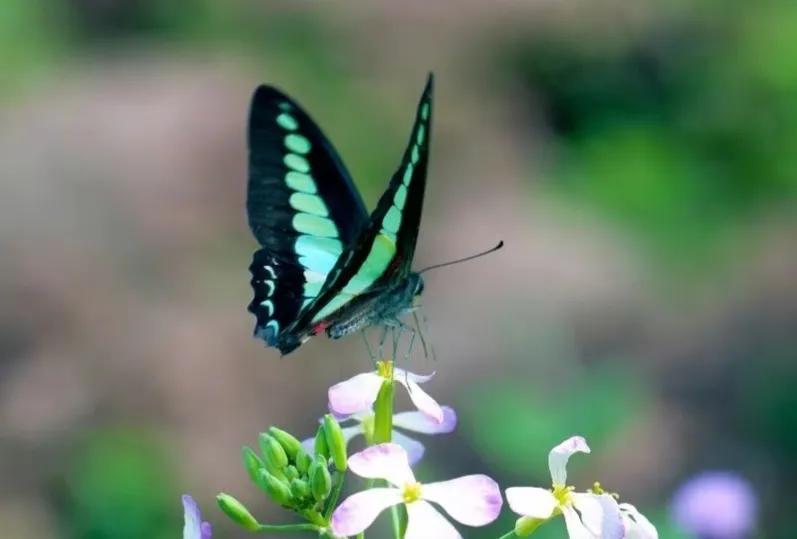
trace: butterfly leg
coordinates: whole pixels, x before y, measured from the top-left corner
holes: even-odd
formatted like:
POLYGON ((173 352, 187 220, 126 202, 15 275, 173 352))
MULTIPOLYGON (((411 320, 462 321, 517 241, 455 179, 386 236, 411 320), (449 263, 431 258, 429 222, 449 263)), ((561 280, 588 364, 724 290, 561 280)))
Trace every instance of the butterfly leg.
POLYGON ((364 342, 370 359, 375 369, 376 369, 376 363, 378 359, 374 354, 367 336, 367 331, 365 328, 360 332, 364 342))
MULTIPOLYGON (((420 339, 423 349, 425 358, 429 358, 429 350, 426 341, 424 337, 421 323, 417 313, 417 310, 413 310, 413 317, 420 339)), ((413 331, 413 340, 416 334, 413 331)))
POLYGON ((379 340, 378 351, 378 360, 384 360, 384 344, 386 340, 388 331, 388 327, 383 325, 381 335, 379 340))

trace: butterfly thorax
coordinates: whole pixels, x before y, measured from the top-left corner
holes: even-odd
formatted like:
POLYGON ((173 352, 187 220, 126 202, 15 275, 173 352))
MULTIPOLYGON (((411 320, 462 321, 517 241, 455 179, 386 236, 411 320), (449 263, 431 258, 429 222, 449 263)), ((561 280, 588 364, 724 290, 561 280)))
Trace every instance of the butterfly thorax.
POLYGON ((391 286, 363 299, 347 308, 341 310, 330 325, 326 329, 327 334, 330 338, 337 339, 371 326, 380 326, 397 327, 401 325, 400 319, 403 315, 412 311, 415 297, 423 291, 423 280, 419 273, 410 273, 407 277, 391 286))

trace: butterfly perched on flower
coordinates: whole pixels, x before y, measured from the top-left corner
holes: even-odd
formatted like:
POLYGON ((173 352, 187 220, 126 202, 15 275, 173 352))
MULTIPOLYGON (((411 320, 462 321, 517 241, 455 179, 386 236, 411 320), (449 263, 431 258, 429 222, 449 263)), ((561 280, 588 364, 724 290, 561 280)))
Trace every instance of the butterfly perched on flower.
POLYGON ((254 297, 248 308, 256 317, 255 335, 287 355, 312 336, 325 331, 330 338, 339 338, 371 326, 404 327, 398 318, 412 310, 414 299, 424 291, 421 275, 411 269, 421 218, 428 162, 432 112, 433 77, 430 73, 418 106, 410 139, 399 166, 373 212, 369 215, 360 195, 336 150, 308 114, 292 99, 272 86, 259 86, 253 95, 248 123, 249 169, 247 204, 249 225, 261 248, 254 253, 251 268, 254 297))

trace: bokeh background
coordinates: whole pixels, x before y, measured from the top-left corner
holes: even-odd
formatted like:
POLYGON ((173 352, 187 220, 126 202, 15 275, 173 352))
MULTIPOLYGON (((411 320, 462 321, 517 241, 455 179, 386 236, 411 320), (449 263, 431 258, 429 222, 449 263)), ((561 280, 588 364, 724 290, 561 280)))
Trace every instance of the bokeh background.
MULTIPOLYGON (((334 343, 319 337, 285 359, 252 338, 248 265, 255 246, 245 221, 245 121, 250 93, 261 81, 278 85, 306 106, 334 142, 372 206, 401 156, 427 70, 438 75, 432 161, 416 267, 468 254, 505 239, 506 249, 483 260, 429 274, 424 300, 437 359, 414 358, 411 369, 438 372, 428 391, 460 412, 457 434, 433 439, 418 475, 431 480, 480 471, 493 475, 504 486, 547 483, 546 451, 573 432, 588 436, 594 455, 573 460, 572 478, 583 487, 598 479, 649 515, 665 538, 682 538, 667 509, 679 483, 704 470, 732 470, 750 481, 761 506, 755 538, 794 539, 797 467, 797 4, 789 0, 736 1, 552 0, 433 2, 266 2, 239 0, 2 0, 0 27, 0 536, 12 538, 174 538, 182 528, 181 492, 192 492, 221 537, 244 537, 214 506, 214 495, 223 489, 245 501, 263 521, 287 521, 247 480, 238 452, 272 423, 309 436, 326 404, 325 388, 369 366, 360 338, 334 343)), ((497 525, 465 532, 468 538, 496 538, 513 524, 508 512, 497 525)), ((541 528, 540 539, 565 537, 558 522, 541 528)))

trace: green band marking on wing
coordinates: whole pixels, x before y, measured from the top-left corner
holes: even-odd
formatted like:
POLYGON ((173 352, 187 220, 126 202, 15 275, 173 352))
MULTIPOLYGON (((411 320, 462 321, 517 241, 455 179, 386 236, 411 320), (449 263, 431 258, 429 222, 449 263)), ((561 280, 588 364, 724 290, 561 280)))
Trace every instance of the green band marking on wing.
POLYGON ((293 190, 311 194, 317 194, 317 189, 315 183, 310 175, 294 171, 289 171, 286 175, 285 179, 287 186, 293 190))
POLYGON ((425 136, 425 132, 426 130, 425 125, 419 125, 416 137, 416 144, 420 145, 423 143, 425 136))
POLYGON ((308 161, 303 157, 299 155, 291 153, 287 153, 283 159, 284 164, 295 171, 302 173, 308 173, 310 170, 310 166, 308 161))
POLYGON ((409 185, 409 183, 412 177, 414 167, 412 163, 408 163, 406 168, 402 179, 402 183, 405 185, 409 185))
POLYGON ((322 199, 317 195, 302 193, 293 193, 289 199, 289 204, 296 210, 324 217, 328 217, 328 211, 326 206, 322 199))
POLYGON ((383 228, 388 232, 395 234, 397 233, 400 227, 402 215, 400 210, 394 205, 390 207, 382 222, 383 228))
POLYGON ((403 184, 398 187, 395 195, 394 200, 395 205, 401 210, 403 210, 406 201, 407 193, 407 187, 403 184))
POLYGON ((279 126, 286 130, 293 131, 297 129, 299 124, 297 120, 290 114, 283 112, 277 116, 276 121, 279 126))
POLYGON ((411 155, 411 160, 413 165, 416 165, 419 159, 419 149, 417 145, 412 146, 411 155))
POLYGON ((311 146, 310 141, 304 136, 294 133, 290 133, 285 137, 284 142, 286 148, 292 152, 303 155, 309 153, 311 146))
POLYGON ((292 225, 299 233, 315 236, 334 238, 339 237, 334 222, 327 218, 305 213, 297 213, 292 220, 292 225))

